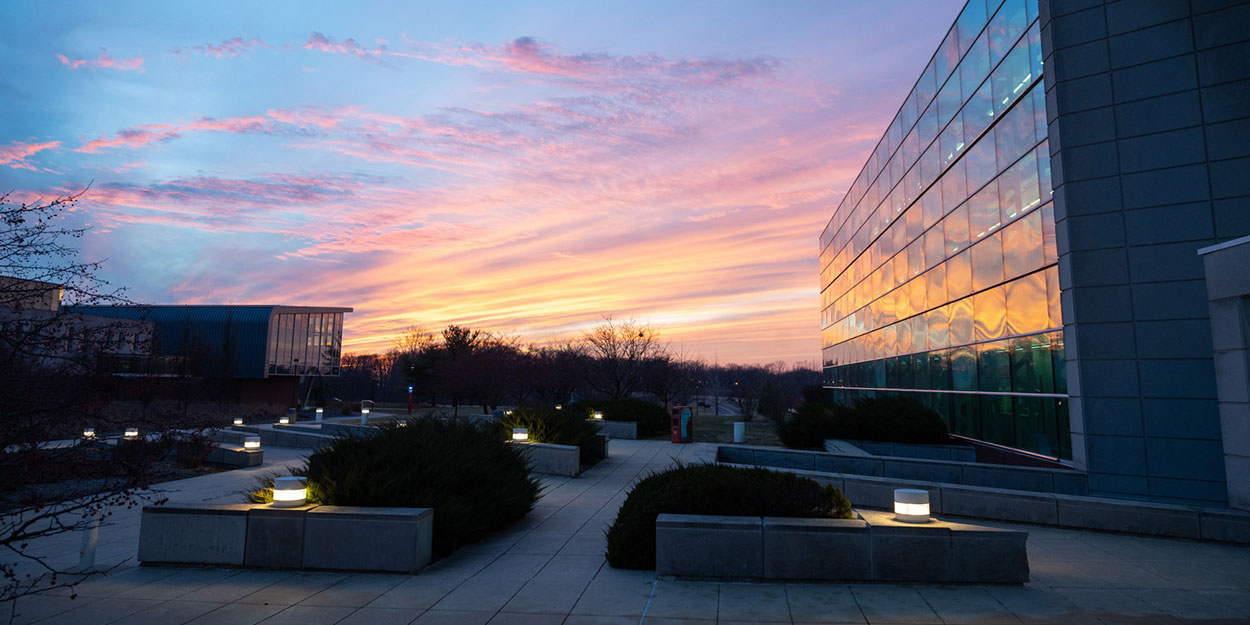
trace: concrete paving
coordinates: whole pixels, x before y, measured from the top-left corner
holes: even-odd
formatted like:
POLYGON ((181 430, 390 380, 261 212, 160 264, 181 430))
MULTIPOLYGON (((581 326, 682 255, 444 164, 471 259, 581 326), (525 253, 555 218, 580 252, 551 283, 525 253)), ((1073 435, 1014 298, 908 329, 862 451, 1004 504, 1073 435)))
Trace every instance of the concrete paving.
MULTIPOLYGON (((654 572, 618 570, 606 565, 603 535, 632 483, 649 472, 670 466, 674 461, 695 462, 709 457, 710 445, 677 445, 655 440, 613 440, 610 458, 576 478, 543 477, 546 490, 533 512, 510 529, 458 551, 414 576, 400 575, 148 567, 134 566, 139 514, 135 511, 117 511, 101 534, 100 563, 122 563, 109 574, 79 584, 77 600, 60 593, 25 598, 18 602, 16 623, 67 624, 342 624, 485 624, 489 623, 581 625, 785 623, 1103 624, 1250 623, 1250 548, 1000 523, 990 525, 1030 531, 1028 548, 1033 580, 1025 586, 797 583, 721 583, 658 579, 654 572)), ((230 502, 260 474, 297 461, 305 451, 266 448, 266 466, 163 484, 171 501, 230 502)), ((63 536, 34 547, 60 564, 76 563, 79 536, 63 536)))

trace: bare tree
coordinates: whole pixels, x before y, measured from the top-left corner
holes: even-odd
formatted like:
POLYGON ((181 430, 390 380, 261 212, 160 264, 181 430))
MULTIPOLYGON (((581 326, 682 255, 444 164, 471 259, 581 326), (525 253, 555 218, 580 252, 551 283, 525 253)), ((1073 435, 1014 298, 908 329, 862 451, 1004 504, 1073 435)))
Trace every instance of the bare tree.
POLYGON ((587 364, 586 381, 592 389, 612 399, 622 399, 630 396, 641 384, 644 367, 648 360, 666 354, 667 345, 661 343, 658 329, 634 320, 619 322, 607 316, 603 323, 588 331, 583 333, 583 348, 590 359, 587 364))

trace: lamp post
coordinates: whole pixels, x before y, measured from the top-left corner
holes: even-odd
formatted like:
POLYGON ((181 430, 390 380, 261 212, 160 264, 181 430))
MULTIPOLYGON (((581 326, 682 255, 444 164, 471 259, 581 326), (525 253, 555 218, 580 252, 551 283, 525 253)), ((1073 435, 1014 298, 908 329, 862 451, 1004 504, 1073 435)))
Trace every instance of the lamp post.
POLYGON ((408 389, 408 407, 407 411, 410 416, 412 414, 413 392, 413 386, 409 384, 408 389))

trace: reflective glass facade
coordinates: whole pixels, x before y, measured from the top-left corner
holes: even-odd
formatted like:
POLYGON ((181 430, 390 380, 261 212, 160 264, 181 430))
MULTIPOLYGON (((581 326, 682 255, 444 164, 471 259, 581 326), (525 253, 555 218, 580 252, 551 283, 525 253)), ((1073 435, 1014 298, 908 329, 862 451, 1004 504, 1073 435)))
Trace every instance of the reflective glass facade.
POLYGON ((340 363, 343 313, 293 313, 275 312, 269 320, 268 355, 268 375, 321 375, 338 376, 340 363))
POLYGON ((971 0, 965 7, 821 235, 822 337, 825 386, 833 402, 849 403, 859 396, 885 392, 912 395, 939 412, 955 434, 1064 459, 1071 458, 1057 261, 1037 0, 971 0))

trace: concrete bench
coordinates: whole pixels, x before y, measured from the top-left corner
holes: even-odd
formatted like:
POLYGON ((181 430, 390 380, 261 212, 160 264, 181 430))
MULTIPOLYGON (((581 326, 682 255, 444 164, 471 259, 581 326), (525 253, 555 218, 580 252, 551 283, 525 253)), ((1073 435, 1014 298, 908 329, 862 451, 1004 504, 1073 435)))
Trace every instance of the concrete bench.
POLYGON ((948 583, 989 583, 1020 584, 1028 582, 1027 532, 936 520, 922 525, 894 521, 892 512, 858 511, 859 519, 804 519, 660 514, 656 521, 656 573, 681 577, 948 583))
POLYGON ((312 569, 414 573, 428 564, 432 555, 433 510, 426 508, 379 508, 324 506, 311 505, 285 509, 257 504, 169 504, 144 507, 141 519, 138 560, 146 564, 186 564, 236 566, 272 569, 312 569))
POLYGON ((211 463, 235 467, 252 467, 262 465, 264 456, 263 449, 246 449, 240 446, 226 445, 216 447, 207 457, 205 461, 211 463))

